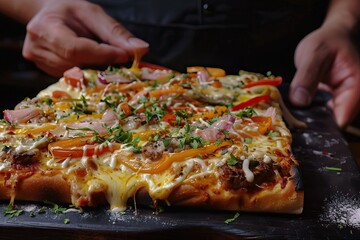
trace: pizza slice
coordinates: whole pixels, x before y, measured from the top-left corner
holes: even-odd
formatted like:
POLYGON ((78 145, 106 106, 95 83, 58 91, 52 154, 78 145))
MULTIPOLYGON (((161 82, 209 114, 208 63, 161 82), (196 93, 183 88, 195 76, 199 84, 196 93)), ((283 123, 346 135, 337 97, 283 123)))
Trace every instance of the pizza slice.
POLYGON ((157 207, 161 202, 165 204, 213 209, 265 212, 302 213, 303 193, 297 162, 291 152, 291 134, 282 117, 281 96, 276 86, 281 85, 282 78, 241 71, 236 75, 227 75, 221 68, 189 67, 186 74, 148 64, 141 63, 136 68, 110 67, 104 71, 80 69, 76 67, 65 72, 64 77, 31 99, 25 99, 12 110, 4 110, 4 118, 0 124, 0 140, 2 144, 0 155, 0 199, 39 201, 47 200, 57 202, 71 203, 78 207, 109 204, 111 210, 124 211, 134 198, 138 204, 150 198, 157 207))

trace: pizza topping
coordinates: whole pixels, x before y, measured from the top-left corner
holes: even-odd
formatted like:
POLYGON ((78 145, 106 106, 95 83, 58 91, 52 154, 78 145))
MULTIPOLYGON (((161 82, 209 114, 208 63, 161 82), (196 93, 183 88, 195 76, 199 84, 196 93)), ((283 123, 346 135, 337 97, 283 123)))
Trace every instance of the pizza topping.
POLYGON ((6 151, 8 153, 7 157, 8 156, 7 160, 11 162, 12 165, 18 165, 16 164, 27 166, 25 165, 30 165, 40 160, 40 153, 38 149, 24 150, 11 147, 10 149, 6 151))
POLYGON ((134 75, 129 72, 125 72, 124 69, 114 68, 108 68, 107 70, 98 73, 98 78, 100 82, 104 84, 113 83, 129 83, 137 80, 137 79, 134 75))
POLYGON ((274 166, 270 163, 266 163, 255 160, 250 157, 239 159, 235 158, 236 164, 226 164, 222 165, 219 169, 220 175, 226 188, 228 188, 236 190, 242 188, 250 190, 257 188, 263 183, 272 183, 275 177, 274 166))
POLYGON ((4 118, 9 122, 13 124, 16 123, 25 123, 30 120, 33 119, 39 118, 40 117, 44 114, 41 108, 35 107, 31 108, 26 108, 15 110, 4 110, 3 115, 4 113, 4 118))
POLYGON ((83 71, 79 68, 78 67, 74 67, 64 72, 64 79, 65 83, 66 83, 74 88, 84 89, 87 84, 87 82, 84 76, 84 75, 83 71))
POLYGON ((212 200, 212 194, 237 198, 237 193, 250 193, 278 186, 285 187, 291 176, 290 169, 296 162, 286 161, 292 157, 289 147, 289 133, 283 123, 276 102, 278 98, 272 85, 277 85, 281 79, 243 72, 238 76, 225 76, 225 72, 221 69, 198 67, 189 70, 189 74, 180 74, 167 69, 152 69, 142 67, 140 62, 140 69, 110 68, 102 72, 86 70, 74 69, 64 74, 64 79, 39 94, 37 98, 25 100, 16 110, 6 110, 6 119, 13 119, 14 111, 37 108, 43 111, 40 115, 24 122, 8 121, 0 124, 0 140, 4 145, 0 154, 0 168, 1 172, 17 168, 35 167, 42 170, 55 169, 62 172, 71 186, 72 202, 78 206, 84 206, 101 204, 107 201, 112 209, 125 210, 129 199, 134 197, 140 189, 145 189, 154 201, 161 200, 186 204, 196 202, 200 205, 206 204, 212 200), (46 118, 49 123, 39 125, 38 116, 42 119, 46 118))
POLYGON ((232 127, 235 121, 235 117, 231 115, 224 115, 224 116, 220 118, 214 123, 210 126, 206 128, 203 130, 197 130, 196 133, 197 134, 201 136, 203 140, 213 143, 218 140, 223 140, 225 139, 228 132, 232 127))
POLYGON ((165 150, 165 147, 163 141, 157 141, 153 142, 147 142, 142 148, 142 156, 145 158, 152 160, 156 160, 162 157, 163 154, 165 150))
POLYGON ((254 180, 254 176, 253 172, 249 169, 250 160, 248 158, 244 160, 242 164, 242 168, 245 174, 245 177, 248 182, 253 182, 254 180))
POLYGON ((158 69, 154 70, 149 68, 142 68, 141 71, 141 77, 142 79, 153 80, 159 80, 168 78, 173 75, 172 71, 168 70, 162 70, 158 69))
POLYGON ((279 77, 272 78, 260 79, 262 80, 255 81, 248 83, 245 86, 241 87, 245 89, 247 88, 251 88, 251 87, 264 85, 279 86, 282 82, 282 77, 278 76, 279 77))
POLYGON ((270 96, 266 95, 260 95, 262 96, 257 96, 250 99, 246 101, 233 106, 232 109, 232 111, 237 111, 243 109, 247 107, 250 107, 260 102, 265 102, 269 100, 270 100, 270 96))

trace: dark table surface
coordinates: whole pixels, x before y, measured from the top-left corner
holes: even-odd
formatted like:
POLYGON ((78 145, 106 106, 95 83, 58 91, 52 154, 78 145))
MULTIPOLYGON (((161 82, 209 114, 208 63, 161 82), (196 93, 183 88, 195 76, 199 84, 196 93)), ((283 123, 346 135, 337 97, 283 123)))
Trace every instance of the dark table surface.
MULTIPOLYGON (((70 212, 63 214, 55 214, 49 205, 42 203, 16 202, 16 208, 22 210, 22 215, 10 217, 3 214, 7 206, 7 202, 0 203, 0 239, 52 239, 116 239, 120 238, 133 239, 143 238, 150 239, 182 239, 186 238, 217 239, 259 238, 314 239, 360 239, 360 177, 359 170, 349 150, 347 142, 332 119, 331 112, 324 105, 327 95, 319 93, 311 107, 306 109, 291 109, 296 116, 306 122, 309 127, 304 130, 292 130, 293 136, 293 151, 300 164, 305 192, 305 201, 303 214, 297 215, 253 213, 240 212, 238 217, 233 222, 225 223, 227 219, 233 218, 236 212, 176 208, 166 207, 162 213, 154 214, 154 209, 144 206, 140 206, 136 214, 131 208, 124 213, 110 213, 107 207, 92 209, 84 209, 83 213, 75 212, 70 212), (341 171, 327 170, 328 167, 341 168, 341 171)), ((15 103, 27 96, 34 96, 37 91, 44 86, 31 87, 25 86, 16 89, 10 84, 0 89, 1 100, 0 105, 1 109, 13 107, 15 103)))

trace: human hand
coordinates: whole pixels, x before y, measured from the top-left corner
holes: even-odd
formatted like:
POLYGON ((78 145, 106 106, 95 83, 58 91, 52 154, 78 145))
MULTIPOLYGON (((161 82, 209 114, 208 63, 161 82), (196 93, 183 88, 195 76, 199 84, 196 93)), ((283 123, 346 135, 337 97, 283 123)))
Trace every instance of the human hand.
POLYGON ((295 53, 295 65, 297 70, 290 87, 290 93, 289 98, 293 105, 303 107, 309 105, 318 88, 328 91, 332 94, 332 98, 327 104, 333 111, 335 119, 339 127, 344 128, 352 121, 360 109, 360 62, 358 52, 353 43, 349 32, 339 26, 335 27, 324 26, 306 36, 299 44, 295 53))
POLYGON ((109 65, 119 63, 125 63, 134 57, 135 51, 140 57, 147 52, 149 44, 135 37, 119 23, 105 13, 103 9, 97 5, 81 0, 50 0, 43 4, 41 9, 32 19, 27 26, 27 33, 24 44, 23 51, 23 56, 27 59, 33 61, 41 69, 49 74, 56 76, 61 76, 65 70, 75 66, 82 67, 92 65, 109 65))

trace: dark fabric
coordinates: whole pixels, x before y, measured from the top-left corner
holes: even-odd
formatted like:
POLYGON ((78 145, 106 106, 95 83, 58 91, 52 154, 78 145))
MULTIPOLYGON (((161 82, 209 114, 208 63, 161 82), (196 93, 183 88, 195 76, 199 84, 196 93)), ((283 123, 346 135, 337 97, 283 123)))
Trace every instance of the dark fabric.
POLYGON ((94 0, 93 2, 100 4, 111 15, 118 20, 134 34, 150 43, 150 51, 143 60, 177 69, 183 71, 188 65, 201 65, 222 67, 229 73, 235 73, 240 69, 261 72, 271 71, 290 79, 294 73, 293 54, 298 43, 306 34, 319 27, 326 13, 327 1, 323 0, 246 0, 183 0, 179 1, 161 0, 94 0))

